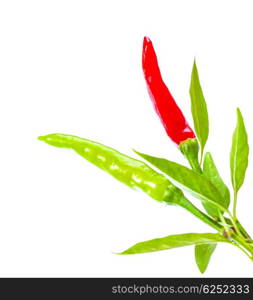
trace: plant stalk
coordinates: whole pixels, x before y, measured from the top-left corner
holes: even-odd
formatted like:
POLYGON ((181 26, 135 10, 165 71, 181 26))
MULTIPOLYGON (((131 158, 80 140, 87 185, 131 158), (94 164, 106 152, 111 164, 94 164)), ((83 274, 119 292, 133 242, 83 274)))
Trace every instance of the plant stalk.
POLYGON ((184 208, 199 219, 213 228, 220 232, 222 232, 223 227, 216 222, 211 218, 200 210, 195 206, 184 196, 182 196, 182 197, 179 203, 180 203, 180 206, 184 208))
POLYGON ((235 242, 245 249, 250 253, 250 259, 253 260, 253 247, 249 244, 243 239, 239 236, 238 235, 234 235, 232 238, 235 242))
POLYGON ((234 189, 234 196, 233 211, 233 216, 236 221, 237 219, 236 213, 237 201, 237 193, 234 189))
POLYGON ((239 229, 244 236, 244 237, 250 241, 252 240, 251 236, 248 234, 246 230, 239 221, 240 220, 237 220, 235 221, 239 229))

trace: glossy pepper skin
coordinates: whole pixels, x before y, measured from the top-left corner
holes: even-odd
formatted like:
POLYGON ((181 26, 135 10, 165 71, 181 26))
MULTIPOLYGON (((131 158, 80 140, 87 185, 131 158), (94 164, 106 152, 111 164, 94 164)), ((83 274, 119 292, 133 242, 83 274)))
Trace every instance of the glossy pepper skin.
POLYGON ((48 134, 50 135, 38 137, 39 139, 47 143, 47 144, 62 148, 68 148, 73 150, 90 162, 111 175, 118 180, 132 188, 140 190, 146 193, 155 200, 175 204, 179 201, 184 194, 176 187, 163 175, 155 171, 143 162, 125 155, 109 147, 93 141, 70 135, 62 134, 48 134))
POLYGON ((169 90, 163 81, 160 71, 156 54, 153 45, 151 41, 148 37, 144 37, 143 46, 142 60, 142 64, 144 75, 146 82, 149 94, 157 113, 159 116, 168 135, 174 143, 175 142, 178 146, 181 142, 191 138, 195 138, 195 134, 187 122, 182 112, 176 103, 174 99, 169 90))
POLYGON ((44 136, 40 136, 38 139, 45 142, 50 145, 58 147, 71 149, 96 166, 108 173, 121 182, 134 189, 141 190, 157 201, 180 206, 187 210, 207 224, 219 230, 219 225, 215 224, 212 219, 205 215, 186 198, 181 190, 175 186, 163 175, 157 172, 143 162, 125 155, 107 146, 90 140, 70 135, 56 133, 44 136))

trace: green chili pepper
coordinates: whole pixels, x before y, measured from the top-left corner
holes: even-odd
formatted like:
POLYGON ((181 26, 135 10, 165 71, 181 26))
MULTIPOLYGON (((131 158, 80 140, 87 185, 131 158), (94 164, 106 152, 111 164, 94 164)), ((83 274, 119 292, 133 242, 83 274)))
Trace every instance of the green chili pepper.
POLYGON ((87 160, 108 173, 123 183, 134 189, 141 190, 149 195, 149 196, 158 201, 181 206, 206 223, 218 230, 221 228, 213 220, 203 213, 197 208, 186 198, 181 190, 175 186, 163 175, 157 172, 143 162, 125 155, 111 148, 96 142, 71 135, 59 134, 51 134, 49 135, 39 137, 38 139, 56 147, 72 149, 87 160))
POLYGON ((85 139, 74 136, 62 134, 50 134, 50 135, 39 137, 39 139, 49 144, 58 147, 74 149, 76 152, 87 160, 125 184, 132 188, 141 190, 157 201, 163 201, 169 203, 176 203, 178 199, 182 196, 182 192, 177 188, 163 175, 155 171, 146 164, 140 161, 127 156, 107 146, 85 139))

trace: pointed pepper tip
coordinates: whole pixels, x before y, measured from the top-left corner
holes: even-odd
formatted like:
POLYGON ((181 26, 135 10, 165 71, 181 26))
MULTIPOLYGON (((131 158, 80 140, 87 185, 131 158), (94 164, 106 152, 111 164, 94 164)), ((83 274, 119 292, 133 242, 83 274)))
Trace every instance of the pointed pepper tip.
POLYGON ((38 136, 37 139, 41 141, 45 141, 45 136, 38 136))

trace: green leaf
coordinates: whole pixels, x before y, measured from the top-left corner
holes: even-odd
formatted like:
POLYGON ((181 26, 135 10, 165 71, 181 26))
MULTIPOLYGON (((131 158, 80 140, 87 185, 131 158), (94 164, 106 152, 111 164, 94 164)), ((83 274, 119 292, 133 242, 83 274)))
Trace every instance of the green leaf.
MULTIPOLYGON (((187 190, 197 198, 203 201, 208 202, 215 207, 220 207, 218 208, 225 211, 227 207, 224 205, 224 201, 220 193, 214 185, 204 176, 197 173, 186 167, 176 163, 168 160, 147 155, 136 151, 136 153, 153 165, 166 174, 176 182, 183 188, 187 190)), ((220 217, 217 213, 216 217, 220 217)))
POLYGON ((196 245, 200 245, 208 243, 225 242, 229 243, 229 241, 219 234, 213 233, 189 233, 183 234, 172 235, 161 238, 154 239, 138 243, 126 250, 118 254, 137 254, 142 253, 153 252, 163 250, 165 250, 187 246, 196 245))
POLYGON ((236 194, 242 185, 244 181, 246 171, 248 164, 248 158, 249 150, 248 139, 247 134, 242 115, 238 107, 237 112, 237 125, 233 134, 232 142, 232 146, 230 156, 230 160, 231 178, 233 187, 236 194))
POLYGON ((207 243, 209 244, 196 245, 195 248, 195 260, 198 267, 201 273, 204 273, 207 268, 208 265, 211 257, 217 245, 216 243, 207 243))
MULTIPOLYGON (((220 176, 212 157, 210 152, 207 152, 205 155, 203 167, 203 175, 210 180, 220 193, 222 195, 224 202, 224 206, 228 208, 230 200, 230 195, 229 190, 225 184, 220 176)), ((204 273, 207 267, 212 255, 216 248, 216 244, 205 244, 203 245, 199 245, 195 246, 195 260, 198 267, 201 273, 204 273)), ((209 215, 216 216, 218 215, 218 210, 208 203, 203 202, 203 205, 209 215)))
POLYGON ((194 124, 195 131, 201 146, 201 159, 202 157, 203 149, 204 149, 206 142, 208 138, 209 130, 209 126, 208 115, 207 106, 205 100, 200 83, 197 69, 196 62, 194 61, 191 78, 190 90, 191 104, 191 108, 194 124))
POLYGON ((111 148, 96 142, 71 135, 59 134, 51 134, 39 137, 39 140, 46 142, 47 144, 62 148, 67 148, 75 151, 84 158, 98 167, 108 173, 121 182, 134 189, 141 190, 157 201, 162 201, 171 204, 184 203, 183 192, 176 187, 163 175, 155 171, 142 161, 134 159, 111 148))
MULTIPOLYGON (((230 193, 228 188, 225 184, 220 176, 218 171, 211 154, 212 153, 208 152, 205 155, 203 166, 203 175, 212 182, 212 183, 217 189, 220 193, 222 197, 224 207, 228 208, 230 201, 230 193)), ((215 216, 218 214, 217 209, 208 203, 203 203, 203 205, 208 213, 213 216, 215 216)))

